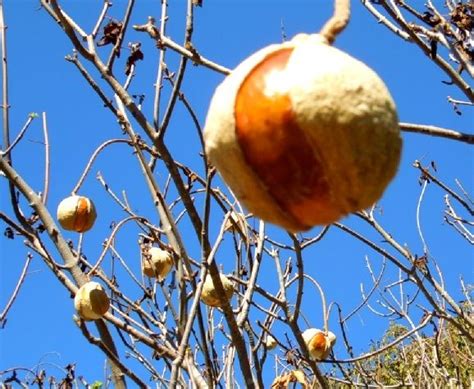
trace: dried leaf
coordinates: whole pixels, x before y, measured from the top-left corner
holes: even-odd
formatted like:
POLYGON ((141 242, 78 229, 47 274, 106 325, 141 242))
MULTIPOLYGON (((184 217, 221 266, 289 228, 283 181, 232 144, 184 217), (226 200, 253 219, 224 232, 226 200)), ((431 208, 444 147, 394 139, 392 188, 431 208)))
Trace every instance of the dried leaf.
POLYGON ((309 386, 306 380, 306 377, 303 371, 299 370, 296 370, 292 372, 293 376, 296 380, 298 382, 302 384, 304 388, 309 387, 309 386))
POLYGON ((474 16, 473 18, 474 10, 474 5, 464 4, 458 4, 451 14, 450 13, 451 18, 451 22, 457 26, 458 28, 463 29, 471 32, 474 28, 474 16))
POLYGON ((272 384, 271 388, 274 389, 286 389, 291 382, 290 377, 290 375, 286 374, 284 374, 277 377, 276 378, 272 384))
POLYGON ((127 59, 125 71, 125 74, 128 75, 130 74, 132 67, 137 61, 142 60, 144 59, 144 55, 140 48, 141 48, 141 44, 139 43, 134 43, 136 44, 131 44, 129 45, 131 52, 131 53, 127 59))
POLYGON ((437 41, 433 40, 431 40, 430 43, 430 55, 432 59, 436 58, 437 54, 437 41))
MULTIPOLYGON (((114 20, 111 20, 108 24, 104 26, 103 31, 103 37, 97 42, 97 46, 102 46, 106 45, 111 44, 115 45, 116 44, 121 32, 122 28, 122 23, 114 20)), ((119 53, 116 55, 119 56, 119 53)))
POLYGON ((428 11, 425 11, 422 16, 422 18, 426 23, 432 27, 434 27, 440 23, 440 21, 439 17, 435 15, 428 11))
POLYGON ((14 233, 12 228, 10 227, 6 227, 4 231, 4 236, 8 239, 14 239, 14 233))
POLYGON ((272 384, 271 389, 284 389, 288 388, 289 384, 297 382, 301 384, 304 389, 308 389, 309 385, 306 379, 304 372, 300 370, 294 370, 281 375, 275 378, 274 382, 272 384))

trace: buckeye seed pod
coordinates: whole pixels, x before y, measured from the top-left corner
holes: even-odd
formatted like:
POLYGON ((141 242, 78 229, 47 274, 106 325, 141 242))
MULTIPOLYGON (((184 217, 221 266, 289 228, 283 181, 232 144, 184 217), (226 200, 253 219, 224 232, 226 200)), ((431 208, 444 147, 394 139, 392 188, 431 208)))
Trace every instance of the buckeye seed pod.
POLYGON ((232 211, 231 212, 225 223, 224 227, 224 231, 237 232, 238 228, 243 232, 246 230, 246 226, 245 215, 232 211))
POLYGON ((323 36, 300 34, 288 42, 267 46, 243 61, 216 89, 207 114, 204 137, 207 155, 237 198, 256 216, 294 232, 308 229, 315 225, 329 224, 348 214, 371 206, 380 198, 397 171, 402 146, 395 104, 382 80, 368 66, 345 53, 329 45, 323 36))
POLYGON ((57 218, 61 226, 66 230, 81 232, 87 231, 91 229, 96 219, 97 213, 94 204, 89 198, 77 195, 73 195, 66 198, 59 203, 57 210, 57 218))
POLYGON ((160 281, 164 279, 170 271, 173 266, 173 258, 170 252, 161 249, 157 247, 151 247, 146 254, 142 255, 142 272, 148 277, 152 278, 156 278, 160 281))
POLYGON ((91 281, 81 286, 75 296, 74 301, 74 305, 77 312, 80 317, 85 320, 97 320, 103 317, 103 316, 108 310, 110 306, 110 301, 101 284, 91 281))
POLYGON ((268 334, 265 341, 265 345, 267 349, 267 350, 271 350, 275 349, 278 344, 278 343, 274 337, 272 335, 268 334))
POLYGON ((325 360, 329 356, 330 352, 336 341, 336 337, 333 333, 329 331, 326 333, 321 330, 314 328, 309 328, 303 332, 302 336, 308 349, 310 356, 313 360, 325 360))
MULTIPOLYGON (((206 277, 203 287, 201 295, 201 299, 203 303, 209 306, 216 307, 221 307, 224 303, 223 299, 218 294, 216 290, 211 276, 208 274, 206 277)), ((220 273, 220 279, 222 283, 224 290, 226 298, 229 299, 233 296, 234 291, 234 287, 232 282, 224 275, 220 273)))

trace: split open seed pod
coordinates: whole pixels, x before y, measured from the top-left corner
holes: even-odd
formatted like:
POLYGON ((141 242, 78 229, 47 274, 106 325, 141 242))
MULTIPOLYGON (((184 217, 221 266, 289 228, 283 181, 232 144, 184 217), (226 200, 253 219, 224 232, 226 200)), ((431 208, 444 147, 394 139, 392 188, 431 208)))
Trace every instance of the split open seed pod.
POLYGON ((91 229, 96 219, 97 215, 95 207, 93 203, 89 198, 77 195, 73 195, 62 200, 58 206, 57 211, 57 218, 61 226, 66 230, 81 232, 87 231, 91 229))
POLYGON ((227 231, 233 232, 237 232, 237 228, 236 225, 237 225, 243 233, 245 230, 246 223, 245 219, 245 215, 232 211, 230 215, 227 219, 224 226, 224 230, 227 231))
MULTIPOLYGON (((210 275, 208 274, 206 277, 203 287, 201 297, 202 302, 207 305, 214 307, 218 307, 223 306, 224 302, 220 295, 216 291, 214 284, 210 275)), ((220 273, 220 279, 222 283, 224 290, 226 299, 229 300, 233 296, 234 290, 233 283, 224 275, 220 273)))
POLYGON ((160 281, 164 279, 173 267, 173 258, 171 253, 165 250, 163 250, 157 247, 151 247, 147 253, 143 253, 142 258, 142 272, 148 277, 152 278, 156 278, 160 281))
POLYGON ((309 352, 311 358, 315 360, 325 360, 329 356, 330 352, 336 341, 336 337, 333 333, 329 331, 326 333, 319 329, 311 328, 304 331, 302 335, 309 352))
POLYGON ((288 42, 268 46, 243 61, 217 88, 211 102, 206 120, 204 137, 207 155, 238 199, 256 216, 292 231, 306 230, 315 225, 329 224, 352 212, 361 210, 372 205, 380 198, 397 171, 402 146, 395 104, 382 80, 368 66, 328 44, 323 36, 300 34, 288 42))
POLYGON ((103 317, 110 307, 110 301, 101 284, 91 281, 82 285, 74 297, 74 305, 77 312, 80 317, 85 320, 97 320, 103 317))

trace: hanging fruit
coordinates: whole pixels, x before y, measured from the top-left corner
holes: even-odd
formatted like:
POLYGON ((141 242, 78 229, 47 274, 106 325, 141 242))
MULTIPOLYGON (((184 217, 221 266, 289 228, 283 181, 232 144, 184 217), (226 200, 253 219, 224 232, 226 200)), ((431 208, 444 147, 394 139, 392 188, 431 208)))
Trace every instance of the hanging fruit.
POLYGON ((159 282, 164 279, 173 267, 173 259, 172 255, 169 251, 163 250, 157 247, 151 247, 147 253, 142 254, 142 272, 148 277, 153 278, 157 278, 159 282))
POLYGON ((207 155, 237 198, 256 216, 294 232, 308 229, 315 225, 326 225, 336 221, 348 214, 371 206, 379 199, 397 171, 402 147, 395 104, 386 86, 376 73, 362 62, 331 46, 323 35, 298 34, 289 42, 271 45, 257 52, 241 63, 217 88, 211 102, 205 124, 205 143, 207 155))
MULTIPOLYGON (((208 306, 217 307, 221 307, 224 303, 223 299, 217 292, 215 288, 214 284, 210 275, 208 274, 206 277, 203 287, 201 297, 202 302, 208 306)), ((220 273, 220 279, 224 289, 225 297, 228 301, 233 295, 234 291, 233 283, 224 275, 220 273)))
POLYGON ((330 352, 336 341, 336 337, 333 333, 329 331, 327 333, 315 328, 311 328, 304 331, 302 335, 309 352, 311 358, 315 360, 325 360, 329 356, 330 352))
POLYGON ((81 286, 75 296, 74 301, 74 305, 77 312, 80 317, 85 320, 97 320, 103 317, 110 307, 110 301, 101 284, 91 281, 81 286))
POLYGON ((86 197, 75 195, 66 198, 59 203, 57 210, 57 218, 61 226, 66 230, 74 231, 82 233, 91 229, 94 224, 97 215, 95 207, 92 201, 86 197))

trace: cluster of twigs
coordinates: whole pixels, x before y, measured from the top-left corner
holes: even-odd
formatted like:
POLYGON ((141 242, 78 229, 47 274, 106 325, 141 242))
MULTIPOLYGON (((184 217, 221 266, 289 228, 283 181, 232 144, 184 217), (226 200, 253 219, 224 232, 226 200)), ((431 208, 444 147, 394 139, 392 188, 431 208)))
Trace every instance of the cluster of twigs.
MULTIPOLYGON (((364 233, 340 222, 313 235, 270 234, 265 224, 244 213, 232 196, 218 187, 215 171, 202 154, 201 165, 186 166, 176 159, 165 138, 177 104, 182 104, 195 124, 197 142, 202 146, 201 122, 182 90, 182 82, 190 62, 227 75, 230 70, 203 56, 193 44, 194 7, 202 3, 188 0, 184 41, 180 45, 166 36, 167 0, 163 0, 159 24, 152 18, 141 24, 132 25, 131 17, 135 2, 130 0, 121 20, 108 18, 111 2, 106 0, 91 32, 85 32, 57 0, 41 0, 42 7, 58 24, 71 42, 74 50, 66 58, 77 70, 117 121, 119 138, 107 140, 92 155, 72 193, 78 193, 88 177, 98 156, 117 144, 134 152, 157 215, 139 214, 125 196, 118 194, 101 173, 96 179, 122 213, 122 219, 114 223, 100 251, 91 260, 81 236, 76 243, 66 241, 46 204, 49 190, 49 150, 47 116, 42 115, 46 162, 44 186, 41 190, 32 187, 15 168, 13 157, 15 149, 36 117, 31 115, 15 139, 11 140, 8 113, 8 74, 3 7, 0 3, 3 67, 3 147, 0 153, 0 172, 8 182, 12 211, 0 210, 6 238, 22 237, 28 249, 23 270, 7 304, 0 314, 0 325, 5 325, 8 313, 25 280, 32 257, 39 256, 72 296, 88 279, 100 280, 112 297, 112 309, 101 319, 91 324, 76 318, 75 322, 86 339, 102 351, 109 361, 114 388, 125 388, 128 380, 138 387, 148 387, 151 381, 160 387, 233 387, 236 381, 248 387, 268 387, 265 373, 270 360, 267 340, 273 334, 280 350, 274 387, 284 387, 292 382, 316 383, 325 388, 333 385, 371 387, 383 385, 420 387, 420 383, 432 380, 442 386, 449 383, 462 384, 471 379, 446 360, 446 341, 452 345, 449 354, 461 361, 457 366, 468 366, 473 359, 472 348, 474 321, 468 285, 460 284, 467 301, 461 305, 449 294, 441 271, 424 243, 424 252, 416 254, 403 245, 377 219, 377 208, 357 214, 370 232, 364 233), (327 304, 324 290, 314 276, 305 272, 305 255, 324 238, 329 229, 337 229, 358 240, 383 258, 383 266, 377 275, 369 256, 366 261, 372 282, 369 292, 362 288, 361 303, 347 313, 339 302, 327 304), (341 346, 349 357, 344 359, 334 355, 322 365, 310 359, 301 334, 305 328, 302 308, 304 291, 309 288, 317 289, 321 302, 321 322, 326 331, 331 313, 339 315, 341 346), (129 230, 135 231, 140 244, 154 244, 172 252, 175 260, 175 269, 169 279, 162 282, 148 279, 137 273, 121 253, 119 240, 130 239, 129 230), (140 100, 130 94, 129 89, 140 62, 146 58, 139 42, 130 42, 125 50, 127 34, 131 28, 144 33, 143 39, 152 39, 159 51, 152 113, 143 111, 140 100), (363 308, 382 318, 396 318, 408 324, 402 331, 392 331, 388 337, 360 355, 356 355, 350 341, 349 323, 363 308), (209 273, 217 289, 224 295, 218 259, 222 247, 230 239, 234 257, 234 271, 229 276, 235 285, 236 297, 219 308, 206 308, 199 300, 205 278, 209 273), (381 368, 395 351, 399 360, 408 360, 417 370, 390 372, 381 368), (268 289, 262 269, 264 260, 273 264, 277 281, 268 289), (169 70, 166 59, 178 54, 180 61, 175 73, 169 70), (398 270, 398 278, 387 283, 385 272, 389 266, 398 270), (436 327, 435 335, 427 339, 421 333, 426 326, 436 327), (142 366, 140 374, 126 361, 124 355, 142 366), (193 237, 183 235, 182 223, 189 223, 193 237), (97 46, 110 47, 108 58, 98 53, 97 46), (119 59, 126 53, 125 69, 119 69, 119 59), (165 88, 171 91, 167 103, 163 104, 165 88), (220 226, 215 239, 210 240, 217 222, 220 226), (381 296, 378 305, 373 304, 372 295, 381 296), (199 250, 192 249, 189 241, 198 242, 199 250), (167 171, 165 180, 157 171, 167 171)), ((366 1, 364 4, 379 20, 403 38, 416 43, 447 75, 460 92, 472 103, 474 95, 465 78, 472 77, 472 50, 466 42, 472 29, 464 16, 473 14, 468 4, 446 1, 450 14, 448 20, 428 1, 428 11, 422 14, 403 1, 366 1), (437 48, 438 43, 445 46, 450 58, 444 59, 437 48), (404 11, 417 21, 408 23, 404 11), (455 71, 449 60, 458 65, 455 71)), ((445 196, 446 207, 445 220, 463 239, 472 244, 473 204, 461 184, 457 190, 448 187, 432 169, 415 162, 420 174, 421 191, 418 210, 428 184, 435 184, 445 196)), ((438 127, 402 123, 403 129, 473 144, 473 136, 438 127)), ((423 242, 423 230, 417 213, 419 235, 423 242)))

